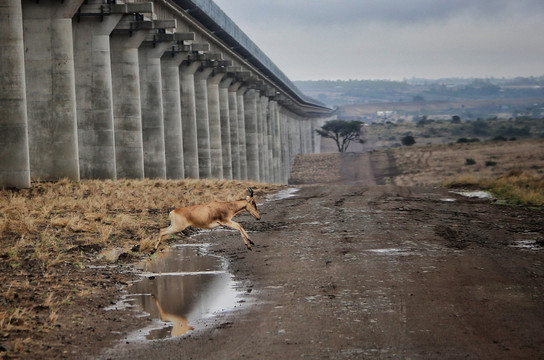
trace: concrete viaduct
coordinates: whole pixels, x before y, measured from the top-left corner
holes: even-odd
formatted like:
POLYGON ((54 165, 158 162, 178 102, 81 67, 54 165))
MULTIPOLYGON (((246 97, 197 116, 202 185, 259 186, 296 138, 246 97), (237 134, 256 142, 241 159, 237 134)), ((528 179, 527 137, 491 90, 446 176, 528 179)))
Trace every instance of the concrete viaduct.
POLYGON ((31 180, 145 178, 171 179, 198 178, 236 179, 269 182, 287 182, 292 161, 297 153, 319 152, 320 140, 313 130, 333 115, 331 109, 301 93, 264 53, 210 0, 0 0, 0 187, 29 187, 31 180))

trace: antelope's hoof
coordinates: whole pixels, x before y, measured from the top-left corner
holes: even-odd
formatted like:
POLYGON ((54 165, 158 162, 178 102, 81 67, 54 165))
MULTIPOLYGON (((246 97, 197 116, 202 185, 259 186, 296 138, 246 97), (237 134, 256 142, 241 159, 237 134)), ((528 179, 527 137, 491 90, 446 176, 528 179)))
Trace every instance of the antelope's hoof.
POLYGON ((252 240, 248 240, 251 245, 255 245, 255 244, 252 240))
POLYGON ((252 249, 250 245, 248 245, 247 248, 249 251, 252 251, 252 249))

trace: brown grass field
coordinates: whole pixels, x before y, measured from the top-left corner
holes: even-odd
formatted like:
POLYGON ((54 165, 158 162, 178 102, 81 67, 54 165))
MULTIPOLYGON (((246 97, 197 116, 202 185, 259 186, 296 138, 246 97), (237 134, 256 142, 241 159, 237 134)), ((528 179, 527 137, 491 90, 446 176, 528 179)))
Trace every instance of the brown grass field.
POLYGON ((62 347, 68 341, 59 334, 68 334, 77 330, 88 320, 80 312, 94 304, 101 307, 100 296, 106 290, 125 280, 115 274, 101 272, 96 269, 112 266, 122 266, 123 261, 133 261, 148 254, 153 240, 157 238, 159 229, 168 225, 168 212, 174 208, 208 202, 214 199, 228 201, 246 197, 248 186, 254 187, 257 197, 283 186, 242 181, 190 180, 175 181, 159 180, 74 181, 62 180, 57 182, 35 182, 30 189, 16 190, 0 189, 0 355, 6 358, 23 357, 30 351, 39 352, 62 347))

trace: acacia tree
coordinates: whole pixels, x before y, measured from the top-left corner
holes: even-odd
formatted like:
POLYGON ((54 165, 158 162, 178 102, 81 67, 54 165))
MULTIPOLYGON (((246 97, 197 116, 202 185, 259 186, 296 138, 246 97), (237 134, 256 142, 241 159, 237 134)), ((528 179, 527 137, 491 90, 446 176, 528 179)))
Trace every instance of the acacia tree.
POLYGON ((361 138, 362 134, 362 125, 364 124, 358 121, 334 120, 329 120, 320 129, 316 129, 316 131, 321 137, 333 139, 336 143, 339 152, 345 152, 352 141, 362 143, 365 141, 361 138))

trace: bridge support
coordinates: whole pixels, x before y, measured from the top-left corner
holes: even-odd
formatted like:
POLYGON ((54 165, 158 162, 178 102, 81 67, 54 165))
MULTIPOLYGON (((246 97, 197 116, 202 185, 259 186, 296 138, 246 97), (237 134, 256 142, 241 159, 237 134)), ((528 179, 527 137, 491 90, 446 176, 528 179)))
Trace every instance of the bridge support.
POLYGON ((258 119, 258 110, 257 103, 258 93, 255 89, 251 89, 245 94, 244 99, 245 127, 246 148, 247 168, 247 176, 248 180, 258 181, 260 180, 259 159, 259 150, 258 119))
POLYGON ((196 101, 196 115, 198 151, 199 178, 212 178, 211 167, 210 140, 209 127, 208 99, 207 80, 214 68, 209 67, 206 68, 202 67, 194 74, 195 99, 196 101))
POLYGON ((191 62, 185 61, 180 68, 181 107, 182 111, 182 124, 184 167, 185 177, 199 179, 198 137, 197 130, 196 100, 195 89, 195 79, 194 75, 200 66, 199 62, 191 62))
POLYGON ((30 186, 30 170, 28 146, 27 109, 25 77, 22 4, 20 0, 6 0, 0 10, 0 51, 2 58, 0 69, 0 78, 4 82, 0 87, 0 187, 15 187, 24 188, 30 186))
POLYGON ((166 53, 161 59, 161 66, 163 105, 164 135, 165 149, 166 173, 168 179, 183 179, 185 175, 184 168, 181 104, 180 75, 180 65, 187 53, 166 53))
POLYGON ((230 77, 224 77, 219 85, 220 120, 221 126, 221 137, 223 174, 223 178, 228 179, 233 179, 232 143, 231 138, 231 127, 229 101, 229 87, 233 79, 230 77))
POLYGON ((245 94, 247 90, 247 86, 243 85, 236 91, 237 96, 237 100, 238 126, 239 132, 238 136, 240 164, 240 179, 244 180, 248 180, 247 157, 247 149, 246 134, 245 125, 246 121, 245 108, 245 94))
POLYGON ((142 123, 142 129, 144 160, 144 176, 147 178, 153 178, 166 179, 166 166, 164 130, 162 88, 161 67, 161 57, 165 51, 170 45, 167 43, 157 43, 149 41, 145 41, 138 49, 139 59, 140 91, 141 101, 142 123))
POLYGON ((114 116, 116 158, 116 169, 118 178, 130 178, 139 179, 144 178, 144 167, 141 108, 140 95, 140 83, 138 49, 147 35, 147 31, 136 31, 131 34, 114 30, 110 40, 111 52, 114 116))
POLYGON ((46 1, 38 2, 31 0, 22 0, 23 16, 23 34, 25 41, 25 62, 29 151, 31 176, 44 180, 55 180, 66 177, 75 180, 80 180, 79 171, 75 85, 73 40, 72 33, 72 17, 84 0, 46 1))
MULTIPOLYGON (((112 78, 110 55, 110 35, 121 18, 121 15, 110 15, 101 19, 97 16, 81 17, 73 21, 74 51, 75 69, 78 141, 80 176, 87 179, 111 179, 116 177, 115 142, 114 134, 112 78)), ((84 7, 93 5, 81 5, 84 7)))
POLYGON ((207 80, 208 108, 209 131, 210 149, 210 153, 211 177, 219 179, 223 179, 223 168, 221 120, 220 107, 219 84, 225 73, 217 72, 218 69, 214 69, 207 80))
POLYGON ((230 147, 231 151, 232 177, 234 179, 241 179, 240 160, 240 151, 239 140, 240 130, 238 126, 238 102, 237 91, 242 83, 238 82, 232 82, 233 78, 228 78, 231 82, 227 88, 228 106, 229 113, 230 135, 231 144, 230 147))

